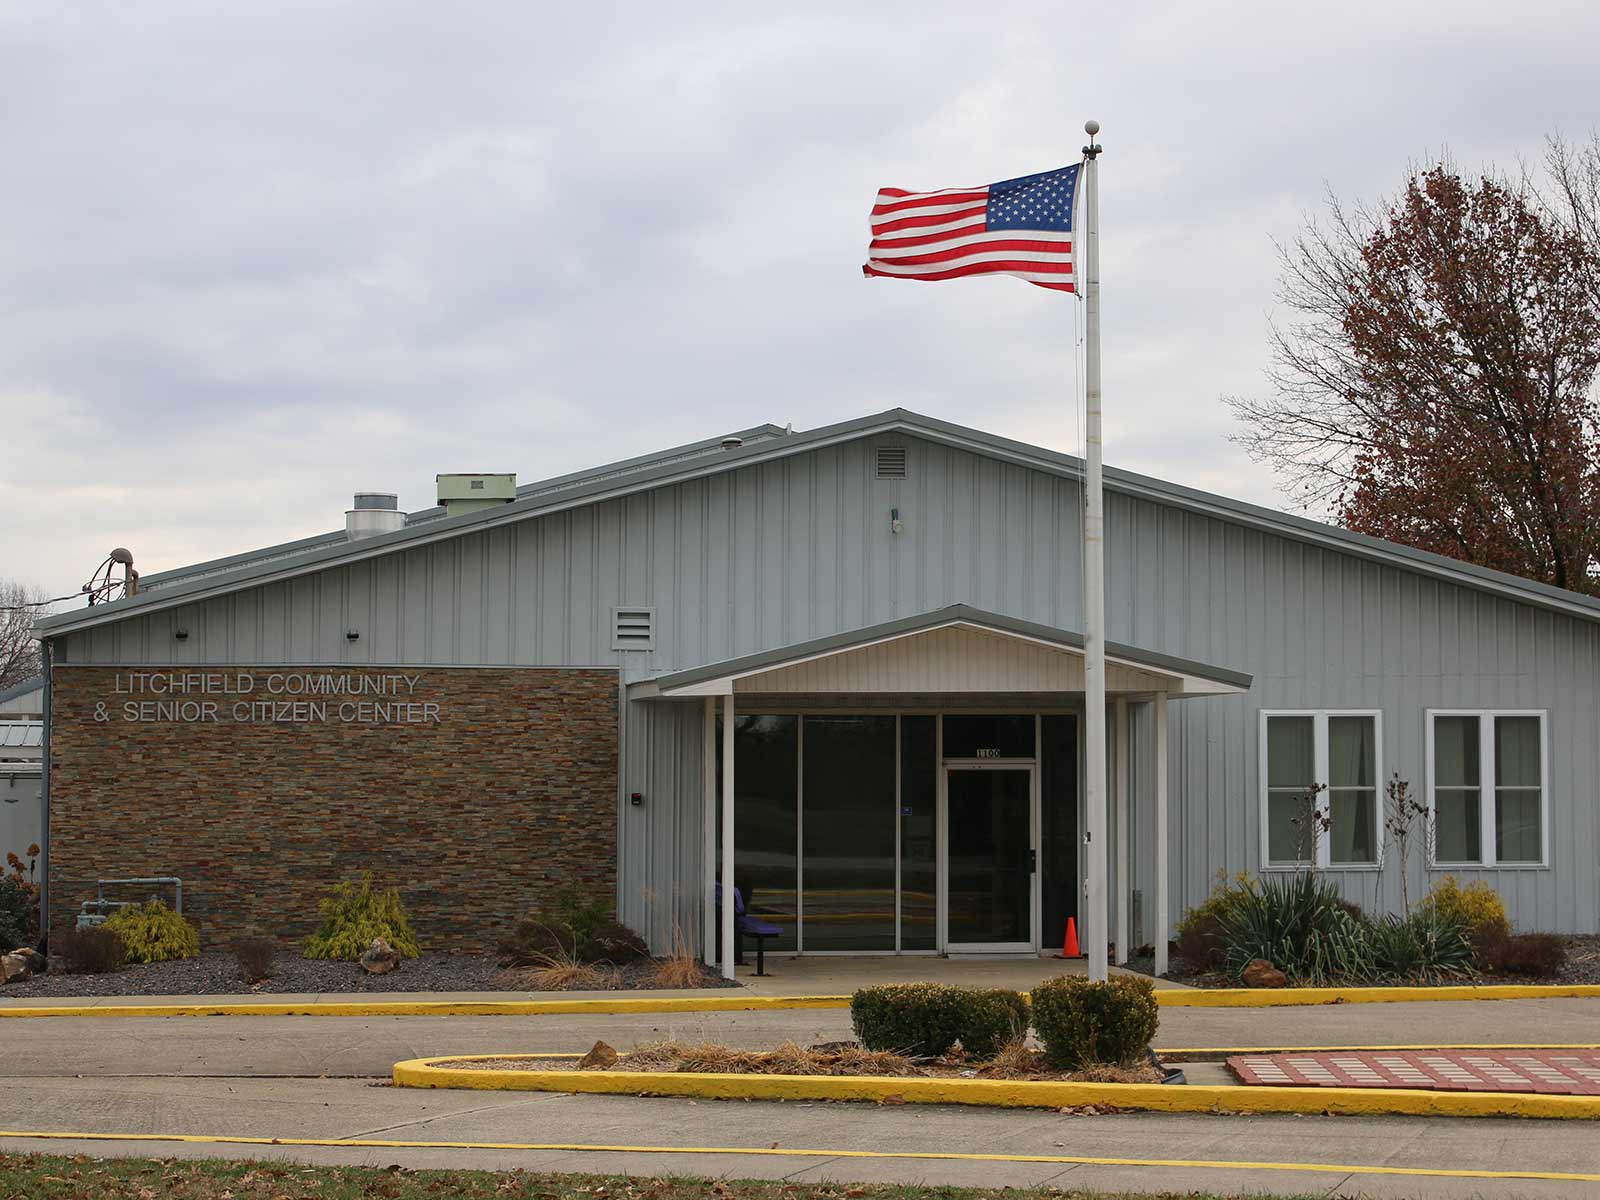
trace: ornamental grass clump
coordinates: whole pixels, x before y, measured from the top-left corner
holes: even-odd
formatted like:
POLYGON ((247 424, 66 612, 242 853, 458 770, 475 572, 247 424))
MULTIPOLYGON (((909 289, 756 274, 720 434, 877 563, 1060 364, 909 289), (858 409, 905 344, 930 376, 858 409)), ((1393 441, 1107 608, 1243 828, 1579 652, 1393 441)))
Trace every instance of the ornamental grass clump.
POLYGON ((1440 979, 1470 977, 1474 972, 1475 951, 1464 924, 1457 918, 1440 911, 1420 907, 1408 917, 1387 916, 1370 926, 1374 968, 1378 975, 1385 978, 1426 983, 1440 979))
POLYGON ((1056 977, 1041 984, 1031 992, 1032 1023, 1043 1046, 1046 1063, 1056 1070, 1075 1071, 1096 1065, 1130 1068, 1143 1059, 1160 1023, 1152 980, 1129 976, 1119 976, 1106 981, 1093 982, 1080 977, 1056 977))
POLYGON ((199 953, 199 936, 193 925, 158 899, 153 899, 142 905, 131 905, 118 911, 104 922, 102 927, 119 935, 124 942, 126 962, 144 964, 195 958, 199 953))
POLYGON ((307 939, 303 953, 307 959, 358 960, 375 939, 382 939, 404 958, 417 958, 421 952, 397 888, 375 888, 369 872, 357 883, 353 880, 342 880, 319 904, 321 922, 316 932, 307 939))
POLYGON ((1028 1027, 1028 1001, 1018 992, 1002 989, 982 989, 930 983, 909 983, 860 988, 851 998, 851 1020, 858 1040, 870 1050, 892 1052, 916 1058, 935 1058, 945 1054, 958 1042, 971 1057, 988 1058, 1017 1037, 1024 1036, 1028 1027))
POLYGON ((1287 878, 1270 880, 1241 897, 1223 919, 1226 970, 1238 979, 1253 960, 1263 959, 1285 973, 1293 984, 1317 986, 1332 982, 1367 982, 1377 974, 1371 925, 1353 913, 1341 899, 1334 884, 1310 871, 1287 878))

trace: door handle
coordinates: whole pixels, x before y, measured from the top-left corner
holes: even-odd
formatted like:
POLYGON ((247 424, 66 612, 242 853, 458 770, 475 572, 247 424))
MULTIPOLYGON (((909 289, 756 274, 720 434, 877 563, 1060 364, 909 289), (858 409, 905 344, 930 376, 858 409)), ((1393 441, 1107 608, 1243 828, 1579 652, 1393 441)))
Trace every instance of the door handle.
POLYGON ((1035 874, 1037 870, 1037 851, 1034 849, 1030 849, 1027 855, 1028 871, 1035 874))

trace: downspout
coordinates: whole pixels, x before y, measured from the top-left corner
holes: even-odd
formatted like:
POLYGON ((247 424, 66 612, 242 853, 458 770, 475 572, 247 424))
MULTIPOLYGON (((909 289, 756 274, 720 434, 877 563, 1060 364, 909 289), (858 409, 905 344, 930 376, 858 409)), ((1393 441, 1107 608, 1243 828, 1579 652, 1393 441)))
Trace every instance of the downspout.
POLYGON ((39 884, 39 949, 48 955, 49 917, 50 838, 50 790, 52 743, 52 644, 48 639, 41 642, 41 665, 43 673, 43 717, 40 797, 41 801, 41 850, 39 884))

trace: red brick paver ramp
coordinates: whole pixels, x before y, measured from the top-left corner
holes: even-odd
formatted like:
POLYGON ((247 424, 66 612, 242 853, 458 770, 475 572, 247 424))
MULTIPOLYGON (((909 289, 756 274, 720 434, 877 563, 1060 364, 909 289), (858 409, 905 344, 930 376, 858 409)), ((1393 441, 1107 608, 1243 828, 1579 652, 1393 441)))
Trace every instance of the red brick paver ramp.
POLYGON ((1422 1089, 1426 1090, 1514 1092, 1600 1096, 1600 1051, 1482 1051, 1440 1050, 1436 1051, 1299 1053, 1229 1056, 1227 1067, 1247 1085, 1422 1089))

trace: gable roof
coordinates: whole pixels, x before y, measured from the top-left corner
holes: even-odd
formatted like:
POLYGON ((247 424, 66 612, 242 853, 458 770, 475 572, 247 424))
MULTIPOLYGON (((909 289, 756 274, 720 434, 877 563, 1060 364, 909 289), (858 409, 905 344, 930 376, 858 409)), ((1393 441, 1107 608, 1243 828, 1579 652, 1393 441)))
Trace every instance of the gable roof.
MULTIPOLYGON (((993 632, 1081 655, 1086 645, 1083 634, 958 604, 928 612, 702 666, 664 674, 630 687, 630 694, 688 697, 728 693, 737 679, 890 641, 958 626, 993 632)), ((1173 691, 1185 695, 1228 694, 1249 690, 1253 678, 1250 674, 1124 644, 1106 642, 1106 661, 1165 676, 1178 685, 1173 691)))
POLYGON ((6 688, 0 690, 0 703, 23 697, 32 693, 42 691, 44 684, 44 676, 40 674, 23 680, 6 688))
MULTIPOLYGON (((53 636, 242 589, 467 534, 885 433, 902 433, 1075 480, 1083 478, 1083 462, 1077 457, 897 408, 805 432, 779 433, 728 450, 716 438, 695 445, 717 451, 650 456, 564 478, 552 491, 536 484, 510 504, 454 517, 429 518, 395 532, 351 541, 343 539, 283 557, 242 556, 247 560, 195 578, 169 571, 160 585, 111 603, 41 618, 34 627, 41 636, 53 636)), ((1396 567, 1582 619, 1600 621, 1600 600, 1580 594, 1304 518, 1108 466, 1103 473, 1106 489, 1396 567)))

